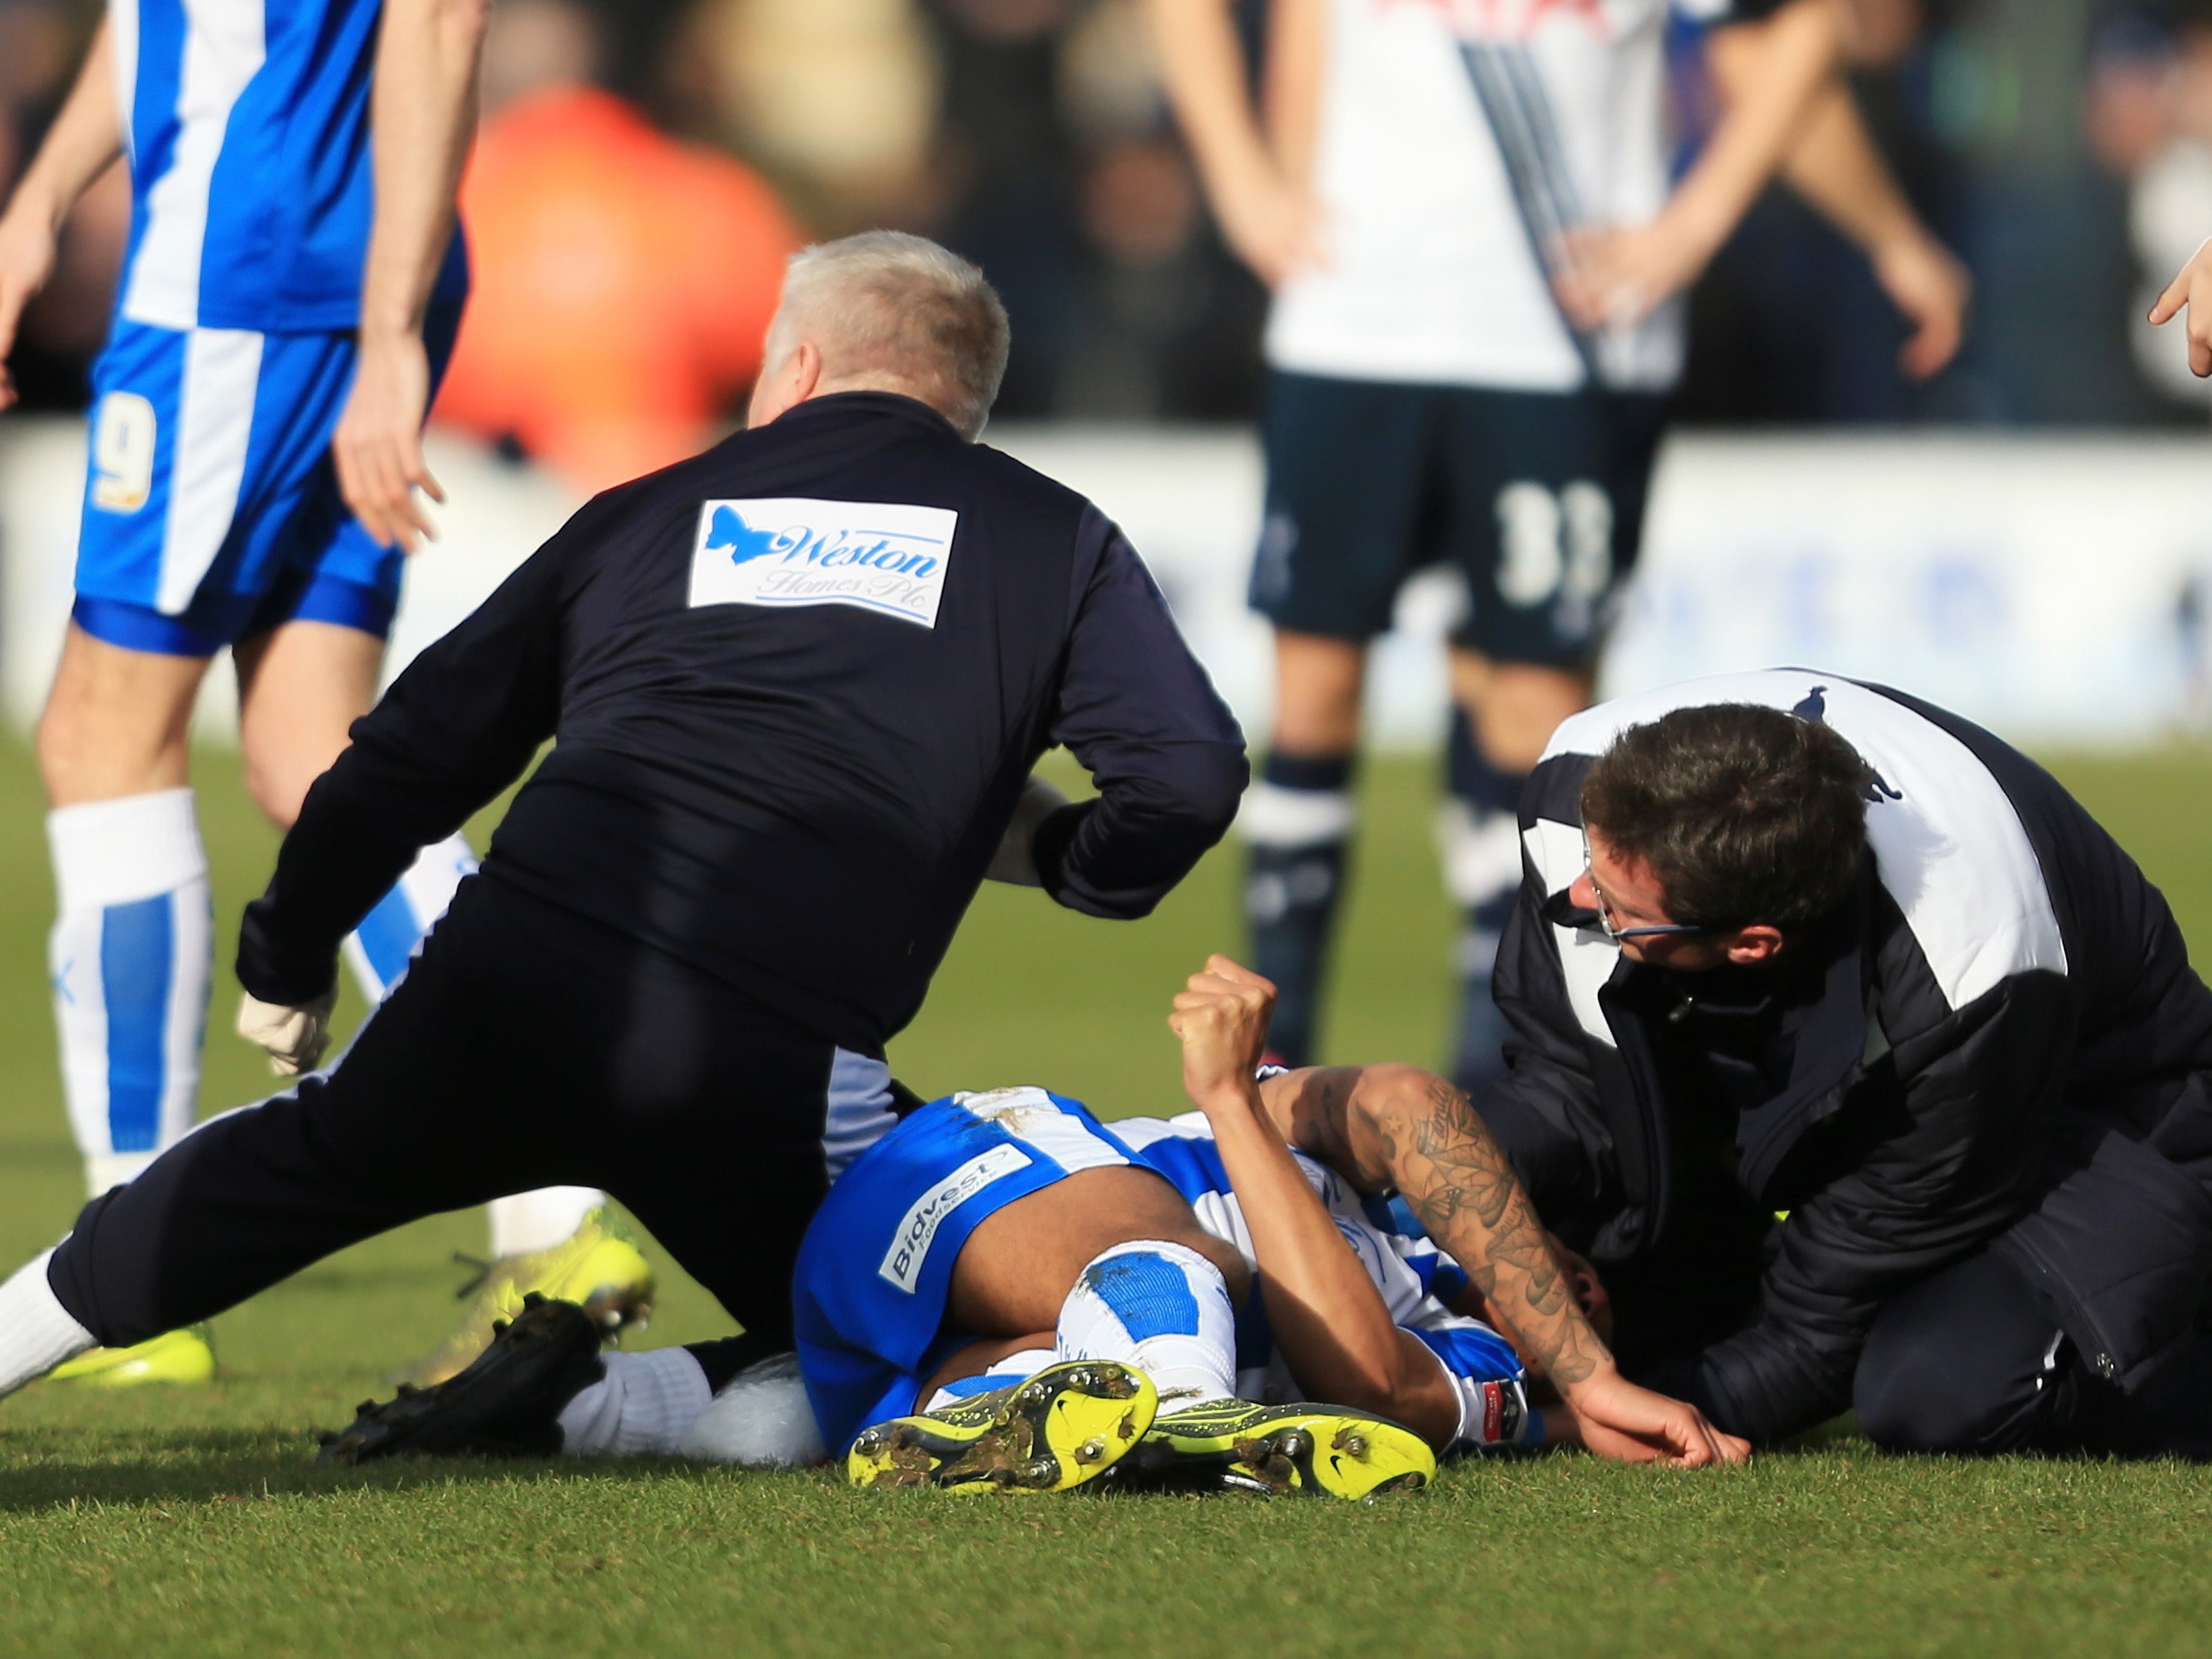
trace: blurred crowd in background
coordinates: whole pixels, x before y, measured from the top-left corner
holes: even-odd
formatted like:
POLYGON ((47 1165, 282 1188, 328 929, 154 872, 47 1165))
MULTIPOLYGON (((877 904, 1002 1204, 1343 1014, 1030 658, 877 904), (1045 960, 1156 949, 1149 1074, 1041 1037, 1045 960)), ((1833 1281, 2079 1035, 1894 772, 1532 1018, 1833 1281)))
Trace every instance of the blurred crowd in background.
MULTIPOLYGON (((594 488, 684 453, 741 405, 785 253, 803 240, 880 224, 927 233, 980 262, 1007 300, 1017 342, 999 413, 1007 418, 1237 420, 1255 409, 1265 295, 1215 234, 1160 91, 1141 0, 501 0, 486 54, 483 125, 465 193, 478 287, 438 417, 594 488)), ((1966 349, 1941 376, 1915 385, 1894 366, 1903 329, 1857 253, 1779 186, 1768 193, 1697 289, 1683 418, 1709 423, 1922 422, 2096 425, 2205 421, 2212 408, 2174 342, 2148 335, 2141 313, 2212 225, 2212 0, 1863 0, 1856 94, 1915 204, 1973 271, 1976 302, 1966 349)), ((33 407, 78 409, 104 329, 129 209, 120 172, 88 193, 65 236, 64 268, 27 315, 15 372, 33 407)), ((0 0, 0 183, 13 180, 64 94, 99 9, 93 0, 0 0)), ((1673 61, 1684 158, 1710 106, 1692 25, 1679 24, 1673 61)), ((1265 5, 1245 0, 1247 39, 1260 51, 1265 5)))

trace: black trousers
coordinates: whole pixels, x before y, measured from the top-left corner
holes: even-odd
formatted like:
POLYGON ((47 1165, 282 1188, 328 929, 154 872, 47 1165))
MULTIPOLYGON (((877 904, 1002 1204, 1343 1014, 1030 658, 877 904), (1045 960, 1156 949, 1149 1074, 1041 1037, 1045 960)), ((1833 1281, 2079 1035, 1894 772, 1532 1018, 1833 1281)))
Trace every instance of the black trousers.
POLYGON ((825 1127, 848 1139, 889 1103, 882 1063, 846 1054, 695 969, 549 903, 505 889, 489 873, 465 882, 417 961, 336 1069, 283 1094, 205 1122, 129 1184, 90 1202, 52 1261, 48 1279, 62 1304, 104 1345, 127 1345, 223 1310, 337 1249, 426 1215, 551 1184, 599 1185, 623 1201, 755 1339, 788 1339, 791 1272, 802 1232, 827 1188, 825 1127))
POLYGON ((1870 1332, 1855 1378, 1854 1403, 1863 1430, 1877 1443, 1890 1450, 1984 1454, 2025 1451, 2212 1459, 2212 1335, 2200 1328, 2182 1338, 2156 1374, 2128 1394, 2099 1375, 2062 1331, 2057 1315, 2025 1274, 1998 1254, 1983 1253, 1921 1282, 1884 1307, 1870 1332))

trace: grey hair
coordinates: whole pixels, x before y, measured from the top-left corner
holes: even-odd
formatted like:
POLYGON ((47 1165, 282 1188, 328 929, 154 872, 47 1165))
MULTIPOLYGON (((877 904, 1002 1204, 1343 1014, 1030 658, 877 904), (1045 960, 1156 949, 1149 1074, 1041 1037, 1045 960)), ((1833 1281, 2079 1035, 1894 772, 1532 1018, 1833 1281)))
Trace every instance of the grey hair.
POLYGON ((789 259, 780 304, 765 340, 764 362, 769 370, 780 367, 803 340, 811 339, 823 355, 823 380, 889 381, 936 409, 971 442, 980 434, 999 389, 1007 360, 1011 332, 1003 304, 978 267, 931 240, 910 234, 878 229, 804 248, 789 259))

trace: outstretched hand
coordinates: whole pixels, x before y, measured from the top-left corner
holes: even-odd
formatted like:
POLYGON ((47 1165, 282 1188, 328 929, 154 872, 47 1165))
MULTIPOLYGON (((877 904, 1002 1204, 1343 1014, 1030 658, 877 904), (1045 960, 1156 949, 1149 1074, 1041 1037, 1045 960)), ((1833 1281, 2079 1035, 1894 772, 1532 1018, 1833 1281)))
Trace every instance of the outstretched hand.
POLYGON ((1219 953, 1213 953, 1202 971, 1191 975, 1176 998, 1168 1024, 1183 1045, 1183 1079, 1191 1099, 1204 1108, 1211 1100, 1245 1099, 1262 1057, 1277 990, 1273 983, 1219 953))
POLYGON ((1680 1468, 1748 1462, 1752 1451, 1747 1441, 1718 1430, 1693 1406, 1637 1386, 1608 1367, 1586 1379, 1573 1390, 1569 1403, 1585 1448, 1597 1455, 1621 1462, 1662 1462, 1680 1468))
POLYGON ((2189 313, 2185 327, 2189 367, 2198 378, 2212 377, 2212 239, 2206 240, 2160 295, 2147 319, 2154 325, 2163 325, 2185 308, 2189 313))
POLYGON ((348 506, 372 538, 386 547, 396 542, 406 554, 415 552, 421 538, 436 539, 436 527, 413 493, 419 487, 431 500, 442 503, 446 495, 424 461, 420 437, 431 390, 427 351, 419 333, 362 338, 354 382, 331 445, 339 483, 348 506))

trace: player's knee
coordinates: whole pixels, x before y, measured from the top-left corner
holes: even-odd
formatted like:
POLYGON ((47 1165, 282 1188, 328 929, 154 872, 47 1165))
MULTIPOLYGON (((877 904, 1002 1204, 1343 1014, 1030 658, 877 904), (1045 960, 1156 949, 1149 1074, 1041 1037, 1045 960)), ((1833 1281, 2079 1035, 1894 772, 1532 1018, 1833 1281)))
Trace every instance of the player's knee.
POLYGON ((132 795, 178 786, 185 775, 185 745, 191 705, 188 693, 177 708, 165 706, 161 698, 118 679, 65 674, 58 677, 33 734, 34 752, 51 800, 58 806, 132 795))
POLYGON ((289 830, 298 817, 307 791, 319 773, 307 773, 300 767, 254 752, 249 748, 244 757, 245 782, 249 794, 266 817, 280 830, 289 830))
POLYGON ((1590 697, 1588 678, 1575 671, 1537 664, 1493 662, 1483 679, 1480 696, 1472 699, 1477 739, 1486 760, 1502 772, 1516 775, 1534 769, 1558 726, 1587 705, 1590 697))
POLYGON ((1943 1317, 1940 1304, 1924 1303, 1887 1309, 1875 1322, 1856 1372, 1852 1401, 1862 1430, 1875 1444, 1890 1452, 1973 1455, 2001 1449, 2023 1408, 2019 1389, 2008 1386, 2008 1374, 2020 1368, 1996 1365, 1975 1332, 1943 1317))

